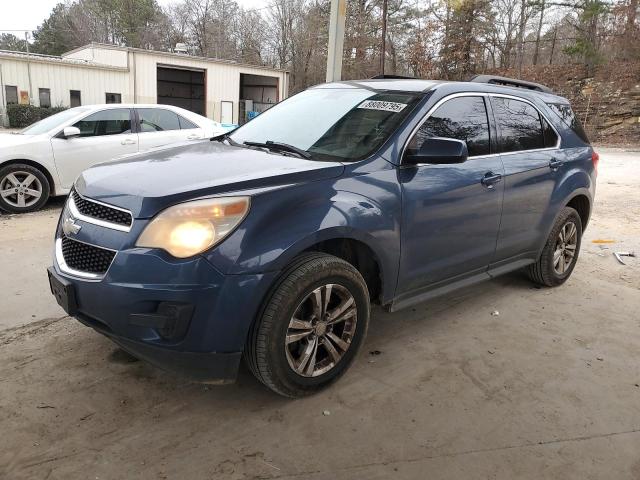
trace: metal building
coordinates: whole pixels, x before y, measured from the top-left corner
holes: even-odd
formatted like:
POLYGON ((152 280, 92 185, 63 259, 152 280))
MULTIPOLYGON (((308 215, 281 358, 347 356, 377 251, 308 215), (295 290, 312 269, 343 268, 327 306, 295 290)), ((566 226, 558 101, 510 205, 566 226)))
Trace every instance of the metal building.
POLYGON ((263 111, 287 96, 289 76, 288 71, 259 66, 247 65, 224 60, 101 44, 91 44, 68 52, 59 57, 0 50, 0 112, 2 124, 7 125, 6 105, 13 103, 30 103, 37 106, 71 106, 107 103, 158 103, 179 106, 206 116, 222 123, 244 123, 251 113, 263 111))

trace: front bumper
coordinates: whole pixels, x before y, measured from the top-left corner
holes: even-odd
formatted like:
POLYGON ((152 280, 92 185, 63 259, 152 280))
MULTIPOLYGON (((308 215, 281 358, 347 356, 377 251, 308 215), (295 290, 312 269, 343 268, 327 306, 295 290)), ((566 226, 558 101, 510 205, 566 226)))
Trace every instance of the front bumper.
POLYGON ((76 313, 75 318, 85 325, 90 327, 106 336, 124 350, 136 357, 164 370, 190 379, 194 381, 206 383, 225 383, 235 381, 243 352, 229 352, 225 353, 213 352, 199 352, 179 351, 132 340, 113 334, 101 324, 83 314, 76 313))
POLYGON ((118 252, 104 277, 98 281, 79 278, 62 271, 56 261, 51 269, 54 275, 72 286, 75 307, 71 314, 81 322, 105 335, 131 354, 165 370, 203 382, 227 381, 235 379, 248 331, 276 274, 222 275, 206 259, 199 257, 183 260, 173 258, 161 251, 144 248, 129 248, 118 252), (189 306, 188 323, 178 337, 166 337, 161 329, 139 320, 154 317, 167 304, 189 306))

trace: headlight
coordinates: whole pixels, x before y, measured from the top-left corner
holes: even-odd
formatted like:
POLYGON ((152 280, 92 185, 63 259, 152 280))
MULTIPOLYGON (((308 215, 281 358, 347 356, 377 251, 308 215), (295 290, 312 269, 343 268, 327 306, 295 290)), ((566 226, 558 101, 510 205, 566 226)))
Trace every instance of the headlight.
POLYGON ((250 203, 249 197, 220 197, 183 203, 168 208, 155 217, 146 227, 136 242, 136 246, 163 249, 175 257, 182 258, 190 257, 206 250, 220 242, 232 232, 241 222, 248 212, 250 203))

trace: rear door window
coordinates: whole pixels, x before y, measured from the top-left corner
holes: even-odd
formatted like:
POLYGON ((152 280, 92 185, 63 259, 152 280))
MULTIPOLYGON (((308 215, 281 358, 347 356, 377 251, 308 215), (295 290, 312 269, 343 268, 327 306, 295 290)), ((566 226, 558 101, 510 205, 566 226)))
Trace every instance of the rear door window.
POLYGON ((197 125, 181 116, 178 115, 180 125, 181 129, 194 129, 199 128, 198 125, 197 125))
POLYGON ((490 154, 490 136, 487 112, 483 97, 467 96, 454 98, 445 102, 432 113, 420 127, 408 144, 407 153, 417 152, 426 139, 437 137, 450 138, 465 141, 468 149, 469 157, 485 155, 490 154))
POLYGON ((545 148, 553 148, 557 146, 559 138, 557 134, 546 119, 541 116, 545 148))
POLYGON ((137 110, 139 115, 141 132, 154 132, 165 131, 180 130, 180 123, 177 114, 169 110, 158 108, 142 108, 137 110))
POLYGON ((499 150, 504 153, 545 148, 545 138, 542 126, 541 116, 536 108, 526 102, 509 98, 497 97, 492 97, 492 102, 500 135, 499 144, 499 150))
POLYGON ((130 109, 107 109, 91 114, 73 125, 75 127, 79 128, 81 133, 81 137, 112 135, 127 133, 131 133, 130 109))

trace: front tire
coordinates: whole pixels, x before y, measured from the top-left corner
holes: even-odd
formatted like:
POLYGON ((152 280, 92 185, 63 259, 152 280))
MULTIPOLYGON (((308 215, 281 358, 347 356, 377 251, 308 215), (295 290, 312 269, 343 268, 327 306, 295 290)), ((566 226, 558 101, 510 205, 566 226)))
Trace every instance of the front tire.
POLYGON ((369 293, 365 281, 357 270, 349 263, 336 257, 320 253, 312 253, 299 256, 286 271, 268 299, 248 338, 245 355, 248 364, 254 375, 265 385, 278 394, 293 398, 310 395, 326 387, 340 377, 352 363, 366 335, 370 313, 369 293))
POLYGON ((570 207, 565 207, 560 213, 552 229, 538 261, 528 267, 528 275, 535 283, 551 287, 563 284, 570 276, 576 264, 581 244, 582 230, 581 218, 576 210, 570 207))
POLYGON ((17 163, 0 168, 0 209, 4 210, 10 213, 24 213, 39 210, 45 204, 49 197, 50 193, 50 185, 44 173, 31 165, 17 163))

